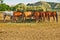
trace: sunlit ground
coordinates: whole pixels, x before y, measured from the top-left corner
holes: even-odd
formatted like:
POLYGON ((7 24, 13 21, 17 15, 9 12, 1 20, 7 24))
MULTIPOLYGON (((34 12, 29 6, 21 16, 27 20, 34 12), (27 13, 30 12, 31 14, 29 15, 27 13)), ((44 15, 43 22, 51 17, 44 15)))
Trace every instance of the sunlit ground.
MULTIPOLYGON (((10 22, 6 23, 0 22, 0 40, 60 40, 60 15, 59 17, 59 21, 57 22, 53 22, 52 17, 50 22, 45 21, 47 22, 34 23, 33 22, 31 23, 12 23, 10 22)), ((0 19, 3 20, 3 17, 2 19, 3 16, 0 16, 0 19)), ((9 18, 10 17, 7 17, 7 21, 9 18)))

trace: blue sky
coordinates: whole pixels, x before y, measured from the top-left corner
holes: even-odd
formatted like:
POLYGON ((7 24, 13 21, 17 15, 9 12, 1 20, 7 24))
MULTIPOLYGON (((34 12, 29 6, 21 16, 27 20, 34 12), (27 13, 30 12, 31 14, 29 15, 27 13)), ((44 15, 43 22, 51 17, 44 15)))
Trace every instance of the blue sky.
POLYGON ((4 0, 4 4, 5 3, 9 5, 15 5, 19 3, 24 3, 25 4, 30 3, 34 3, 40 1, 44 1, 51 2, 55 2, 60 3, 60 0, 4 0))

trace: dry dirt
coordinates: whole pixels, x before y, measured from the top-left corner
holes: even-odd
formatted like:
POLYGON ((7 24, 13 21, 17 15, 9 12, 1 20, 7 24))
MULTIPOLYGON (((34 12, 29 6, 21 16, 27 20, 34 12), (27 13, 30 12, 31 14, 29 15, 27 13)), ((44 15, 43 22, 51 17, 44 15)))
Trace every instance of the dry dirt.
MULTIPOLYGON (((56 22, 49 22, 35 23, 9 23, 11 22, 7 23, 0 23, 0 40, 60 40, 60 16, 59 18, 59 22, 58 23, 56 22)), ((0 18, 1 20, 1 16, 0 18)), ((2 19, 3 19, 3 18, 2 17, 2 19)))

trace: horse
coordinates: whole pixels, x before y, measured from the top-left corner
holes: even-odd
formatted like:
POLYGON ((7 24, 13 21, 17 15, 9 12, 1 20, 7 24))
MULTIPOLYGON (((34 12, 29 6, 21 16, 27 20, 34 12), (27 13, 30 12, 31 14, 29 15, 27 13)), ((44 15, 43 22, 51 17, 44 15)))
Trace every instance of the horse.
POLYGON ((17 13, 16 10, 13 14, 13 18, 15 21, 15 22, 21 17, 23 17, 23 13, 18 11, 17 13))
POLYGON ((11 23, 13 19, 16 23, 17 19, 18 16, 19 18, 22 14, 22 12, 14 11, 4 11, 3 13, 4 21, 5 23, 5 20, 6 16, 10 16, 10 17, 11 23))
POLYGON ((54 22, 56 17, 56 22, 58 22, 58 16, 57 12, 53 11, 54 12, 48 11, 45 12, 45 16, 48 20, 49 21, 50 21, 50 17, 53 17, 54 22))
POLYGON ((26 11, 22 14, 24 14, 24 21, 28 18, 32 19, 31 18, 33 13, 31 12, 33 11, 26 11))
POLYGON ((45 21, 45 12, 43 11, 39 11, 40 15, 40 19, 43 21, 45 21))
POLYGON ((43 11, 35 11, 34 14, 34 16, 36 23, 40 21, 45 21, 45 12, 43 11))
POLYGON ((36 23, 40 20, 39 19, 40 13, 37 11, 34 12, 34 16, 36 23))
POLYGON ((5 23, 5 20, 6 16, 10 16, 10 20, 12 21, 13 13, 13 11, 3 11, 3 15, 4 21, 5 23))

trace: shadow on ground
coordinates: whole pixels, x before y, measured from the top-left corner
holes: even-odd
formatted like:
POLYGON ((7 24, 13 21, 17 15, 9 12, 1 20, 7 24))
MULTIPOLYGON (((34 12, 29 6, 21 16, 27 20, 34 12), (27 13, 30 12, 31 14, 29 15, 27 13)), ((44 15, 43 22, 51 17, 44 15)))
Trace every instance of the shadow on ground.
MULTIPOLYGON (((16 23, 35 23, 35 20, 34 19, 30 20, 31 19, 26 19, 25 21, 19 20, 18 19, 16 23)), ((0 19, 0 23, 9 23, 10 21, 11 23, 11 20, 5 20, 6 21, 4 22, 4 20, 1 20, 0 19)), ((12 21, 13 24, 14 22, 15 24, 15 21, 12 21)))

